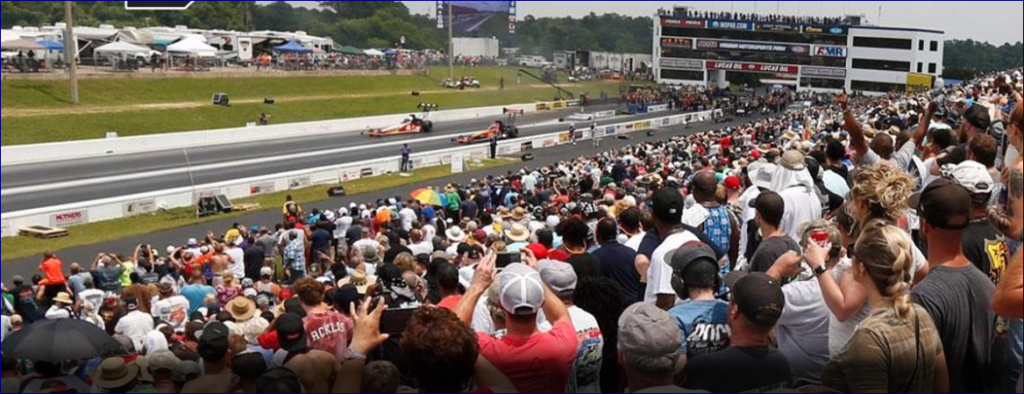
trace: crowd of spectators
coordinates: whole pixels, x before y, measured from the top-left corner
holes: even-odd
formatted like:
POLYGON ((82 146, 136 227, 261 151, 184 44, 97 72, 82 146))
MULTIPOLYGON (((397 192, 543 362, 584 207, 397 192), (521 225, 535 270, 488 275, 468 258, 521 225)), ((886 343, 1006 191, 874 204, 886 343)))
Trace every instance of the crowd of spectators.
POLYGON ((768 23, 782 23, 803 24, 826 25, 831 26, 845 24, 844 18, 834 17, 800 16, 788 15, 745 13, 699 11, 694 9, 690 9, 678 16, 695 19, 712 19, 731 20, 748 21, 768 23))
POLYGON ((732 127, 674 137, 433 189, 444 204, 397 197, 332 209, 308 208, 289 198, 281 207, 281 223, 252 226, 236 225, 175 246, 138 245, 131 255, 101 254, 89 265, 65 264, 54 252, 43 256, 37 278, 15 278, 3 290, 3 392, 402 392, 788 392, 1021 392, 1022 261, 1021 98, 1018 72, 922 95, 893 94, 853 99, 843 94, 805 109, 782 111, 732 127), (116 338, 120 349, 87 359, 50 363, 19 356, 17 338, 42 322, 77 318, 116 338))

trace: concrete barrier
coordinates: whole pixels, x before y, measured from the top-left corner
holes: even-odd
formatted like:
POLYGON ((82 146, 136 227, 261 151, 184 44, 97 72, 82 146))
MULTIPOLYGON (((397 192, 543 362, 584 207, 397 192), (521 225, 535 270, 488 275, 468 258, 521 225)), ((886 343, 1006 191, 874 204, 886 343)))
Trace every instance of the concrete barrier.
MULTIPOLYGON (((408 114, 381 116, 274 125, 257 127, 244 127, 215 130, 163 134, 144 136, 76 141, 30 145, 9 146, 0 148, 0 165, 5 166, 119 155, 171 150, 236 143, 240 141, 250 142, 302 136, 350 132, 361 132, 400 123, 408 114)), ((534 104, 526 104, 437 111, 431 113, 430 120, 435 122, 458 121, 501 116, 505 107, 523 108, 526 113, 536 112, 534 104)))
MULTIPOLYGON (((335 184, 397 172, 400 166, 400 158, 396 156, 365 161, 314 168, 263 176, 153 192, 9 213, 0 215, 0 230, 4 238, 15 236, 20 228, 41 225, 67 227, 152 213, 158 210, 194 206, 199 197, 222 194, 231 199, 237 199, 318 185, 335 184)), ((693 113, 597 127, 598 132, 610 136, 705 121, 711 117, 711 110, 698 113, 693 113)), ((486 144, 455 147, 411 155, 414 169, 449 164, 453 158, 461 157, 467 160, 488 158, 489 148, 486 144)), ((498 155, 514 155, 527 151, 552 147, 570 142, 568 130, 560 132, 503 141, 498 144, 498 155)))

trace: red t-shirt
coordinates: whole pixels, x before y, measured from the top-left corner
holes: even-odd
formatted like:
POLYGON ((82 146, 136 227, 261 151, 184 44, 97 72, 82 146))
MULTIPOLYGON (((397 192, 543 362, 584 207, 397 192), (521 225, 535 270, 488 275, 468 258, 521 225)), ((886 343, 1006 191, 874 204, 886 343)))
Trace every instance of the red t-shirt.
POLYGON ((455 296, 450 296, 443 299, 439 302, 437 306, 441 308, 449 310, 454 312, 462 297, 461 295, 453 295, 455 296))
POLYGON ((353 321, 345 316, 335 311, 326 311, 309 314, 303 319, 310 349, 323 351, 331 354, 344 361, 354 327, 353 321))
POLYGON ((520 393, 564 393, 572 371, 578 348, 578 338, 572 323, 568 321, 563 321, 554 325, 550 332, 539 334, 529 338, 522 338, 509 335, 500 340, 483 333, 478 333, 481 355, 494 364, 496 368, 507 376, 520 393))
POLYGON ((569 253, 561 249, 554 249, 549 251, 547 255, 549 259, 564 262, 568 262, 568 260, 571 256, 569 253))

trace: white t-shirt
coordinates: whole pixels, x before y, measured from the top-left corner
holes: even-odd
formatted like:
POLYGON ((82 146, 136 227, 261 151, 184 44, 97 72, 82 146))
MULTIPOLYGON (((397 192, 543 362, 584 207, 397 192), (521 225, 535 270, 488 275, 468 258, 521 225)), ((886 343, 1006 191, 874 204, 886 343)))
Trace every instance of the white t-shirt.
POLYGON ((783 313, 776 327, 779 349, 789 360, 794 378, 803 382, 821 384, 821 372, 830 358, 829 349, 829 329, 831 312, 825 302, 817 278, 793 282, 782 287, 786 302, 783 313))
POLYGON ((426 224, 421 228, 424 232, 425 236, 425 240, 432 242, 435 237, 437 236, 437 232, 436 227, 435 227, 431 224, 426 224))
POLYGON ((225 249, 225 254, 229 256, 232 260, 228 266, 228 270, 234 275, 236 279, 241 279, 245 277, 244 252, 241 248, 235 247, 233 248, 225 249))
POLYGON ((412 244, 407 246, 412 252, 413 256, 417 256, 421 254, 425 254, 429 255, 434 252, 433 243, 425 240, 425 241, 416 244, 412 244))
POLYGON ((569 386, 566 393, 601 393, 600 382, 600 377, 602 365, 602 357, 604 346, 604 340, 597 321, 593 316, 577 306, 570 306, 568 310, 573 325, 576 330, 579 343, 578 350, 574 364, 574 373, 570 378, 569 386))
POLYGON ((800 225, 822 218, 822 209, 821 202, 813 191, 808 191, 802 187, 791 187, 779 193, 785 203, 785 209, 780 228, 785 231, 790 238, 799 243, 801 238, 798 232, 800 225))
MULTIPOLYGON (((870 307, 866 301, 863 306, 852 318, 845 322, 840 322, 838 318, 830 312, 829 337, 829 351, 830 357, 840 354, 852 337, 860 323, 870 315, 870 307)), ((833 276, 837 283, 841 283, 843 275, 852 268, 851 260, 846 259, 840 262, 832 271, 833 276)))
POLYGON ((356 249, 360 251, 364 251, 367 249, 372 248, 377 249, 380 245, 376 240, 372 239, 368 239, 364 238, 354 243, 353 246, 356 249))
POLYGON ((642 243, 643 240, 646 235, 646 232, 641 232, 629 238, 625 245, 627 247, 631 249, 635 252, 637 252, 642 243))
POLYGON ((66 307, 59 307, 58 305, 54 305, 47 311, 45 315, 45 319, 50 320, 60 320, 69 319, 73 316, 70 308, 66 307))
POLYGON ((399 216, 401 220, 404 230, 409 231, 412 229, 412 224, 416 221, 417 217, 415 211, 410 208, 404 208, 399 212, 399 216))
POLYGON ((102 306, 105 293, 101 290, 95 289, 88 289, 81 292, 78 296, 79 300, 83 302, 87 302, 91 303, 95 310, 97 310, 102 306))
POLYGON ((147 334, 154 330, 154 322, 152 316, 136 310, 129 313, 120 320, 115 328, 115 333, 119 334, 131 339, 137 351, 141 351, 143 347, 143 343, 147 334))
POLYGON ((7 316, 0 316, 0 344, 4 341, 9 332, 13 330, 10 318, 7 316))
POLYGON ((682 231, 671 235, 664 240, 658 248, 653 252, 650 266, 648 270, 648 286, 645 294, 644 303, 656 304, 658 295, 677 295, 671 284, 673 272, 669 262, 673 253, 683 245, 690 242, 699 242, 699 238, 687 231, 682 231))
POLYGON ((756 216, 756 209, 749 206, 750 201, 756 200, 760 194, 760 189, 755 186, 751 186, 739 197, 738 202, 739 206, 743 208, 743 215, 740 222, 741 227, 739 245, 739 256, 744 256, 747 251, 749 224, 756 216))
POLYGON ((177 331, 184 330, 185 325, 188 320, 188 313, 190 309, 190 302, 184 297, 179 295, 153 302, 152 307, 152 313, 153 317, 157 318, 166 323, 177 331))

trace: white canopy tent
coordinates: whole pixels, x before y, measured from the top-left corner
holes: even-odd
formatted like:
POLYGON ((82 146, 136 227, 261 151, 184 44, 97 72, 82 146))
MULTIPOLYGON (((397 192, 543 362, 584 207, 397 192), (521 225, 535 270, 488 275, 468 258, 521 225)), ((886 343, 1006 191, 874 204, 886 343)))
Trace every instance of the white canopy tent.
POLYGON ((364 51, 364 54, 371 56, 381 57, 385 55, 382 51, 375 49, 369 49, 364 51))
POLYGON ((95 53, 99 55, 124 57, 131 56, 143 56, 148 57, 153 51, 149 48, 124 42, 114 42, 99 47, 94 50, 95 53))
POLYGON ((20 35, 10 30, 4 30, 0 31, 0 42, 5 42, 20 39, 21 37, 20 35))
POLYGON ((167 51, 172 54, 181 55, 190 55, 200 57, 217 57, 217 49, 207 44, 195 39, 184 39, 167 47, 167 51))

